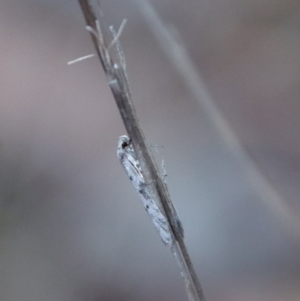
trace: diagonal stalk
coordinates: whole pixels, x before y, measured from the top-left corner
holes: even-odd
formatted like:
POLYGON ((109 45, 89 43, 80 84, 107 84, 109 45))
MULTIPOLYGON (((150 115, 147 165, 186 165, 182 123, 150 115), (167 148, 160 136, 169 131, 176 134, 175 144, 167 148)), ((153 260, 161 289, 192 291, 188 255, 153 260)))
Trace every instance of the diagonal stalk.
MULTIPOLYGON (((190 301, 205 301, 205 299, 201 286, 194 269, 183 239, 183 235, 179 228, 179 220, 175 209, 169 195, 167 188, 158 171, 158 169, 149 151, 147 143, 139 122, 137 116, 132 100, 126 73, 123 55, 119 50, 117 56, 120 66, 110 57, 109 50, 110 47, 105 44, 99 23, 89 0, 79 0, 80 5, 86 21, 92 40, 111 89, 125 126, 133 145, 137 158, 140 163, 144 178, 150 192, 154 200, 164 213, 170 225, 171 231, 174 241, 171 250, 179 267, 181 275, 184 279, 188 296, 190 301)), ((114 43, 119 44, 115 46, 121 47, 119 43, 114 37, 114 43)))

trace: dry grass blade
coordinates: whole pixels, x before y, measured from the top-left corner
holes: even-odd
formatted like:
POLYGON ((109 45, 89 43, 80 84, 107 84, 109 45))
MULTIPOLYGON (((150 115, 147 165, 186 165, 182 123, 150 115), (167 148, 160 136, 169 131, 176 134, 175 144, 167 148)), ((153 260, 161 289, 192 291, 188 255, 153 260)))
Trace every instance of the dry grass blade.
POLYGON ((224 143, 232 153, 241 166, 252 185, 268 208, 278 219, 285 228, 286 232, 299 247, 300 245, 300 219, 296 212, 289 203, 281 194, 256 163, 242 144, 228 122, 215 104, 213 99, 207 89, 197 69, 187 53, 185 46, 172 35, 153 8, 147 0, 139 0, 134 2, 136 2, 154 36, 165 52, 167 57, 171 62, 186 85, 209 117, 213 125, 219 134, 224 143))
POLYGON ((96 17, 89 0, 79 0, 87 24, 87 28, 91 34, 92 39, 112 92, 127 131, 130 137, 146 183, 152 197, 165 215, 169 223, 174 242, 171 249, 179 267, 182 276, 185 282, 188 295, 190 301, 203 301, 205 300, 201 286, 193 267, 183 239, 182 233, 178 226, 178 218, 174 207, 171 200, 166 186, 160 176, 156 165, 150 154, 146 140, 138 120, 132 101, 127 79, 123 54, 118 39, 119 34, 112 30, 113 37, 113 44, 116 44, 118 62, 114 62, 110 55, 109 50, 110 46, 105 43, 100 24, 96 17))

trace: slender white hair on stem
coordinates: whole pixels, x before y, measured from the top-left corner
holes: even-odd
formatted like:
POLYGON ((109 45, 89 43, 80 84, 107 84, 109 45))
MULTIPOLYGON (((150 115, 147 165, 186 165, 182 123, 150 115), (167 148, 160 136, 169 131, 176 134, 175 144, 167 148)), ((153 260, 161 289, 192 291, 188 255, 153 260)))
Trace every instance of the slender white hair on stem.
POLYGON ((81 57, 78 58, 74 60, 68 62, 67 64, 70 65, 74 64, 87 59, 91 58, 95 56, 95 54, 91 54, 81 57))

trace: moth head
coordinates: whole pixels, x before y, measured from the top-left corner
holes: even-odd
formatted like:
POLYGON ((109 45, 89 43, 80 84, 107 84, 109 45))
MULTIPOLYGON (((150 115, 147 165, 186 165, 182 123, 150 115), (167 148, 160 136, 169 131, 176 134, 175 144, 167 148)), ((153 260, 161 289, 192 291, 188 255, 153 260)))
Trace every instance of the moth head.
POLYGON ((124 149, 129 146, 131 145, 131 140, 128 136, 124 135, 123 135, 119 137, 118 144, 118 148, 120 149, 124 149))

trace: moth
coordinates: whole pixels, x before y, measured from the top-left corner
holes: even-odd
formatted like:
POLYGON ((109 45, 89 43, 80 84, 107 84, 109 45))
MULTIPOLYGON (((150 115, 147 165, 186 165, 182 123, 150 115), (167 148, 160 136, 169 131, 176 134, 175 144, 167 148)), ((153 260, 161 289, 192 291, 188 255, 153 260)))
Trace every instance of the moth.
POLYGON ((171 234, 170 226, 168 221, 164 214, 157 205, 153 199, 145 182, 139 162, 137 158, 130 139, 128 136, 124 135, 119 137, 117 153, 119 159, 136 191, 137 191, 143 204, 162 240, 168 247, 171 247, 173 243, 173 238, 171 234))

